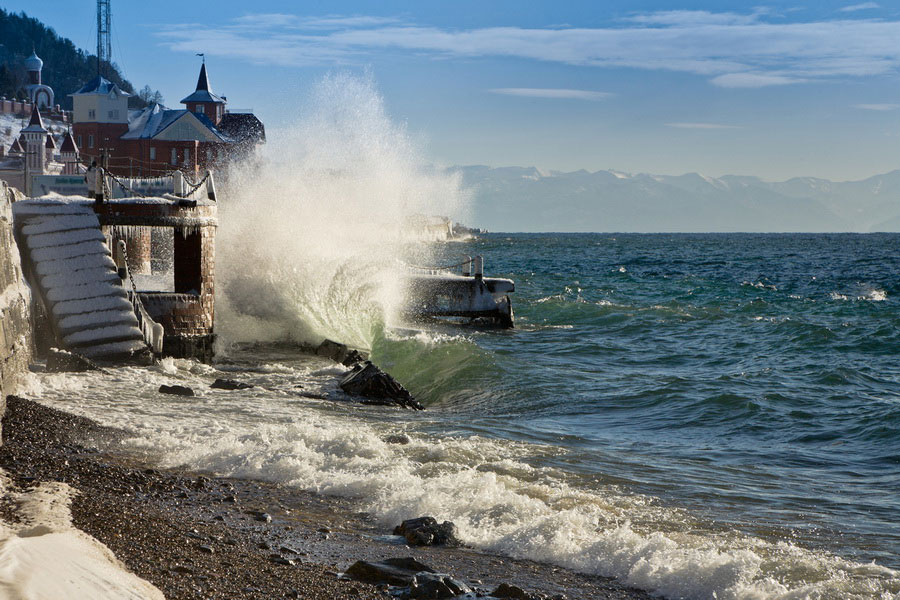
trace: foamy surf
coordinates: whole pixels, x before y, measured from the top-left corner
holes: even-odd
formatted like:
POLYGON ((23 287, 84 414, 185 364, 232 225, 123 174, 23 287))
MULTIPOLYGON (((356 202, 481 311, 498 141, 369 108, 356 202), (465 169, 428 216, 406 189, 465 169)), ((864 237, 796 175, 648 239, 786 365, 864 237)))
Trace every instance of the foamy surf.
POLYGON ((625 583, 670 598, 751 600, 800 598, 885 599, 900 593, 900 573, 882 567, 857 563, 780 540, 766 540, 723 529, 648 496, 596 482, 592 485, 557 467, 539 466, 566 454, 563 448, 461 435, 437 437, 426 432, 439 413, 430 416, 366 409, 346 402, 312 400, 296 395, 297 388, 334 393, 334 368, 315 359, 290 362, 269 362, 242 373, 242 379, 258 386, 246 391, 226 392, 208 389, 208 383, 225 372, 189 361, 167 361, 157 368, 118 368, 107 374, 48 374, 36 376, 42 402, 133 432, 124 449, 153 458, 160 466, 189 468, 228 476, 275 481, 313 491, 358 499, 359 507, 376 515, 386 530, 403 519, 427 514, 456 522, 462 541, 484 551, 560 565, 577 571, 615 577, 625 583), (189 384, 201 393, 190 400, 155 393, 161 383, 189 384), (385 435, 402 429, 412 440, 407 446, 386 443, 385 435))

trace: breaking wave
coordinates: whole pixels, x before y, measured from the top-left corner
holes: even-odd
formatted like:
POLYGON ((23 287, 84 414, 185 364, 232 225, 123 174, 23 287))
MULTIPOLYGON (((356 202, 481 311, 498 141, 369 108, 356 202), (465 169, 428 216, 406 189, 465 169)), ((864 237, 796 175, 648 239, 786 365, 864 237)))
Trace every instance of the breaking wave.
POLYGON ((392 121, 372 79, 341 73, 329 75, 315 85, 295 124, 269 134, 269 141, 256 161, 230 173, 221 208, 217 247, 218 295, 217 331, 228 341, 290 340, 315 343, 326 337, 368 349, 384 322, 391 319, 402 299, 398 282, 398 265, 402 262, 429 263, 429 246, 419 241, 428 237, 412 225, 417 215, 447 215, 458 219, 467 202, 457 177, 441 173, 429 166, 403 126, 392 121))

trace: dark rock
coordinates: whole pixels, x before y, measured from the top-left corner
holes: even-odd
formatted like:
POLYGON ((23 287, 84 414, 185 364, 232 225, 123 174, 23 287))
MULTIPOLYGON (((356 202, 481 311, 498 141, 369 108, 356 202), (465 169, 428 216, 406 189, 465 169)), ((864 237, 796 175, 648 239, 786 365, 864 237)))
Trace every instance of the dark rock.
POLYGON ((367 356, 359 350, 353 349, 344 344, 339 343, 329 339, 325 339, 315 350, 316 355, 328 358, 346 366, 350 366, 365 360, 367 356))
POLYGON ((352 396, 360 396, 364 398, 362 404, 387 405, 397 405, 402 407, 420 410, 425 409, 405 388, 391 376, 370 362, 358 363, 338 384, 344 392, 352 396))
POLYGON ((350 578, 366 583, 395 585, 396 586, 409 586, 417 573, 426 572, 435 572, 431 568, 410 557, 403 558, 390 558, 380 562, 372 562, 358 561, 346 570, 345 575, 350 578))
POLYGON ((403 434, 392 434, 383 438, 384 443, 395 444, 406 445, 410 443, 410 439, 407 435, 403 434))
POLYGON ((253 388, 253 385, 229 379, 218 378, 209 386, 214 389, 235 390, 240 390, 253 388))
POLYGON ((214 549, 210 546, 205 545, 201 545, 197 547, 201 552, 209 554, 213 554, 214 553, 214 549))
POLYGON ((367 359, 367 355, 355 349, 351 349, 347 354, 345 358, 341 361, 340 361, 342 365, 347 366, 351 366, 364 361, 367 359))
POLYGON ((297 563, 294 559, 289 559, 277 554, 272 554, 269 558, 270 562, 281 565, 288 566, 293 566, 297 563))
POLYGON ((422 599, 446 599, 470 593, 471 589, 464 583, 445 574, 421 572, 416 574, 410 584, 409 598, 422 599))
POLYGON ((452 522, 446 521, 440 524, 432 517, 426 516, 420 518, 405 520, 393 530, 394 535, 400 535, 404 536, 408 544, 417 546, 428 545, 440 545, 457 546, 461 545, 456 536, 456 527, 452 522))
POLYGON ((497 598, 508 598, 518 600, 533 600, 533 596, 517 586, 504 583, 502 583, 490 594, 497 598))
POLYGON ((264 522, 268 523, 272 521, 272 517, 268 513, 262 512, 264 513, 259 513, 255 515, 255 520, 260 522, 264 522))
POLYGON ((194 392, 190 387, 177 385, 168 385, 162 384, 158 391, 162 393, 177 395, 182 396, 194 396, 194 392))
POLYGON ((101 370, 99 366, 89 359, 76 353, 71 352, 54 348, 50 348, 46 365, 47 372, 83 372, 97 370, 101 370))

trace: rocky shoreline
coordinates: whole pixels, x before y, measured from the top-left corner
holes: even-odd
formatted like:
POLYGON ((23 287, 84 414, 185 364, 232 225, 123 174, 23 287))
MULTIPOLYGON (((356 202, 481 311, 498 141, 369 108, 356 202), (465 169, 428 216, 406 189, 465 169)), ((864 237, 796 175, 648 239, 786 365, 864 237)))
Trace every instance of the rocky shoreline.
MULTIPOLYGON (((32 401, 9 396, 3 424, 3 445, 0 449, 0 465, 15 486, 24 489, 45 481, 61 481, 77 490, 71 509, 74 525, 107 546, 132 572, 159 588, 167 598, 238 598, 377 599, 403 596, 403 586, 353 581, 342 575, 356 561, 376 562, 410 557, 438 572, 448 573, 472 589, 471 597, 486 597, 645 600, 651 597, 604 578, 578 574, 552 566, 482 554, 471 549, 436 546, 408 547, 404 538, 383 530, 368 514, 355 512, 350 500, 319 495, 270 483, 156 469, 116 450, 122 432, 32 401)), ((0 517, 8 521, 16 519, 16 507, 8 502, 1 502, 0 517)))

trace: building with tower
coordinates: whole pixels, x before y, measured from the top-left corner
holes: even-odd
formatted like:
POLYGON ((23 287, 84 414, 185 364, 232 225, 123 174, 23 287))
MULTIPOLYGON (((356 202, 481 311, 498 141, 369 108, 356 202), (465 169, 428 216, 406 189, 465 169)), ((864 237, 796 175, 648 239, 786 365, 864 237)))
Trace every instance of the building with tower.
POLYGON ((48 162, 46 158, 46 140, 49 136, 49 131, 44 127, 38 107, 34 104, 29 124, 21 130, 21 134, 25 141, 25 194, 30 195, 30 176, 45 173, 45 167, 48 162))
POLYGON ((24 61, 24 65, 28 82, 24 87, 25 92, 30 103, 34 106, 44 109, 49 109, 53 107, 55 99, 54 92, 50 87, 42 84, 42 73, 43 61, 34 53, 24 61))
POLYGON ((243 157, 265 139, 264 125, 251 112, 229 113, 226 109, 226 98, 213 94, 205 62, 201 66, 196 90, 181 101, 186 109, 170 109, 155 103, 141 110, 127 111, 128 94, 100 75, 73 94, 73 135, 84 162, 102 161, 112 173, 124 176, 152 176, 179 170, 195 174, 221 165, 230 160, 243 157))

